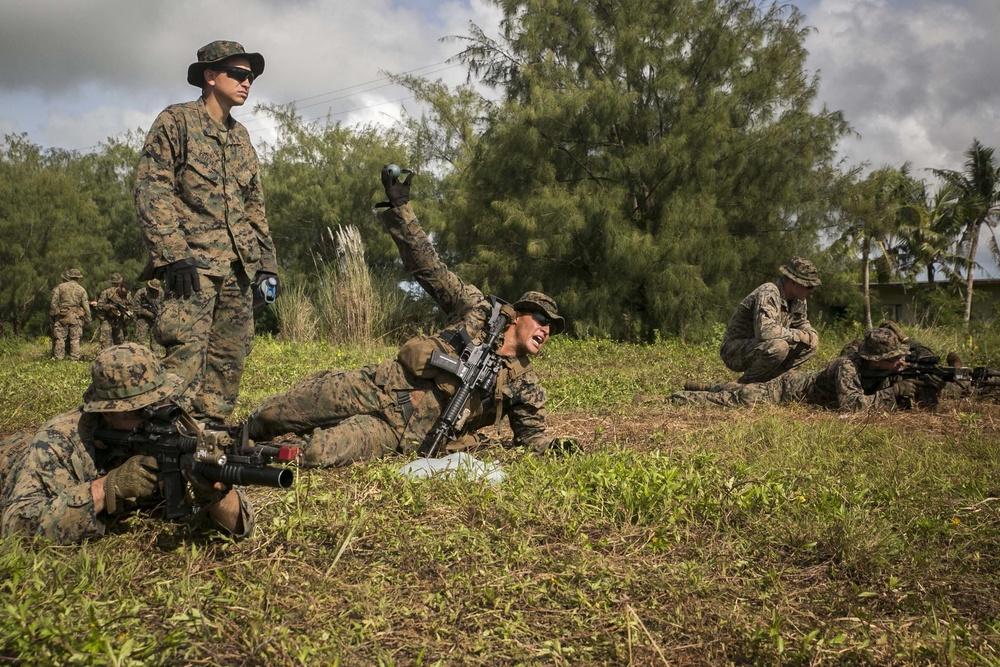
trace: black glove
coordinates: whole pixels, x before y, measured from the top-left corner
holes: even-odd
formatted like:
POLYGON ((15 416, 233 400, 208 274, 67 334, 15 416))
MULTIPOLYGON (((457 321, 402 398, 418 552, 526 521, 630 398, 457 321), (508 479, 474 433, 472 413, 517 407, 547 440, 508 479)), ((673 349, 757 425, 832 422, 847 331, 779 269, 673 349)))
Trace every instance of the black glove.
POLYGON ((177 297, 189 298, 193 293, 201 291, 200 277, 197 270, 197 261, 193 258, 188 258, 168 264, 165 268, 164 279, 166 291, 173 291, 177 297))
POLYGON ((394 208, 409 202, 410 194, 410 187, 414 174, 411 170, 401 170, 398 174, 390 170, 388 165, 381 170, 381 180, 390 206, 394 208), (404 173, 406 174, 405 179, 400 181, 398 177, 404 173))
POLYGON ((280 280, 276 274, 262 271, 256 273, 253 283, 253 295, 254 307, 267 303, 273 303, 281 293, 281 289, 280 280))
POLYGON ((572 455, 583 451, 578 442, 575 438, 567 437, 555 437, 550 443, 546 451, 547 454, 561 456, 572 455))

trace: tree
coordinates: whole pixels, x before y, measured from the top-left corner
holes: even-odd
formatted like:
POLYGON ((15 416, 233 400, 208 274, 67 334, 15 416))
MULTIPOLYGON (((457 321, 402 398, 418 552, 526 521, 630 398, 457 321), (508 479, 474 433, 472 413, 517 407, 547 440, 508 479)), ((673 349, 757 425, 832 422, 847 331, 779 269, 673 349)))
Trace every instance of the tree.
MULTIPOLYGON (((292 108, 272 107, 266 110, 280 122, 278 142, 272 146, 265 146, 261 152, 268 220, 280 263, 293 277, 307 281, 313 279, 320 257, 316 251, 326 242, 329 229, 351 226, 358 230, 367 252, 368 261, 377 272, 395 271, 398 264, 398 252, 372 212, 374 204, 385 197, 378 177, 382 166, 398 162, 422 172, 422 168, 402 141, 399 132, 372 125, 355 129, 328 123, 305 124, 292 108)), ((421 173, 414 191, 426 200, 428 219, 433 221, 434 196, 427 197, 426 192, 433 192, 435 180, 430 174, 421 173)))
POLYGON ((72 169, 77 156, 57 151, 44 152, 24 135, 6 135, 0 149, 0 322, 10 326, 14 333, 23 333, 34 316, 35 332, 41 332, 47 317, 49 292, 59 281, 59 274, 72 266, 84 268, 86 285, 93 287, 95 280, 89 269, 102 263, 112 254, 106 221, 72 169))
POLYGON ((861 261, 861 277, 864 308, 865 328, 872 328, 870 283, 873 265, 880 280, 903 277, 896 257, 903 248, 908 231, 906 221, 913 218, 904 213, 919 197, 922 190, 921 184, 910 176, 908 163, 899 168, 886 166, 872 172, 863 180, 856 183, 842 203, 842 226, 840 236, 831 249, 835 253, 859 253, 861 261))
POLYGON ((994 154, 994 149, 981 144, 978 139, 974 139, 972 144, 965 154, 966 161, 962 172, 940 169, 933 170, 943 181, 957 191, 954 214, 964 227, 961 243, 966 250, 966 300, 963 318, 964 326, 969 327, 974 286, 974 274, 979 238, 983 225, 996 226, 1000 212, 1000 167, 994 154))
POLYGON ((817 81, 806 74, 802 15, 791 6, 765 5, 749 0, 501 0, 503 38, 495 42, 474 26, 461 57, 478 76, 504 93, 464 170, 443 187, 463 194, 447 201, 445 240, 463 260, 461 274, 488 290, 508 295, 525 288, 552 291, 573 319, 577 332, 652 338, 657 330, 684 333, 732 309, 732 290, 745 291, 767 278, 791 255, 809 255, 816 247, 816 229, 825 218, 824 193, 836 175, 831 163, 836 142, 848 128, 839 112, 813 111, 817 81))

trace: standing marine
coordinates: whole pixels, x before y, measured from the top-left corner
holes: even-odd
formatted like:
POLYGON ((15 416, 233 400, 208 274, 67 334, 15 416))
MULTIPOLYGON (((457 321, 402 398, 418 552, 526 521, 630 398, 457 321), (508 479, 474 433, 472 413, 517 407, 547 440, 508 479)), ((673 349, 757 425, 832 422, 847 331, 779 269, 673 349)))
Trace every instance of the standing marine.
POLYGON ((199 99, 166 107, 157 117, 147 135, 138 166, 133 198, 150 258, 143 277, 160 279, 165 293, 155 335, 166 350, 164 364, 168 371, 184 378, 184 406, 196 419, 222 424, 234 408, 247 355, 253 346, 253 291, 270 278, 277 293, 277 261, 265 213, 259 161, 246 128, 231 116, 230 110, 245 104, 255 79, 264 72, 264 58, 258 53, 249 53, 235 41, 214 41, 198 50, 197 61, 188 66, 187 82, 201 90, 199 99))
POLYGON ((77 282, 82 276, 80 269, 72 268, 61 275, 62 282, 51 291, 49 312, 52 330, 52 357, 58 360, 64 359, 67 355, 74 361, 80 361, 80 344, 84 327, 89 325, 92 317, 87 293, 84 287, 77 282))
POLYGON ((96 302, 92 303, 95 308, 100 324, 99 337, 101 349, 125 343, 128 326, 133 316, 131 303, 132 299, 127 287, 120 273, 116 272, 111 275, 109 282, 111 286, 101 292, 96 302))

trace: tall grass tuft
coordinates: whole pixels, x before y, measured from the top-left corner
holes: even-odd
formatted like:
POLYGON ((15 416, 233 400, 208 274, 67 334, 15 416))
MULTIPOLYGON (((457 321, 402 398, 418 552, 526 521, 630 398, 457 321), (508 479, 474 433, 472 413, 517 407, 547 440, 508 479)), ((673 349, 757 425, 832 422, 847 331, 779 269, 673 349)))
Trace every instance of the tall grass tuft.
POLYGON ((365 262, 365 248, 358 229, 352 225, 335 229, 327 228, 328 249, 316 254, 317 273, 311 287, 300 287, 276 302, 280 333, 282 339, 299 342, 320 338, 334 345, 369 347, 391 337, 412 319, 412 309, 406 296, 393 281, 376 276, 365 262))

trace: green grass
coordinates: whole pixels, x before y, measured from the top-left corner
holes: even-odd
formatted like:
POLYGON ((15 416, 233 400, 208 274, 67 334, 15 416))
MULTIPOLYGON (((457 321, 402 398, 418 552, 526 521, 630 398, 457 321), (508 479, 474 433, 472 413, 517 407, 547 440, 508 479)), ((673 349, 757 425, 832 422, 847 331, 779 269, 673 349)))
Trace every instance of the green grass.
MULTIPOLYGON (((538 457, 498 448, 486 454, 501 461, 509 477, 497 487, 455 480, 409 481, 398 476, 399 459, 329 471, 303 471, 293 490, 250 489, 258 514, 258 533, 241 543, 136 515, 126 532, 80 546, 57 546, 18 537, 0 539, 0 662, 40 664, 379 665, 816 665, 1000 665, 1000 475, 1000 409, 990 395, 943 405, 939 412, 841 416, 802 406, 733 410, 680 408, 658 402, 632 403, 633 394, 657 395, 677 389, 686 377, 728 377, 712 347, 667 341, 645 347, 556 338, 537 362, 549 395, 554 430, 580 436, 586 453, 568 459, 538 457)), ((87 364, 48 362, 41 343, 2 345, 3 434, 75 405, 87 383, 87 364)), ((293 345, 258 339, 245 379, 237 415, 311 371, 329 367, 351 368, 395 353, 393 349, 344 350, 318 345, 293 345)), ((946 351, 953 340, 969 364, 988 363, 996 341, 976 338, 967 347, 955 332, 927 331, 913 337, 946 351)), ((820 355, 828 359, 846 341, 829 338, 820 355)))

